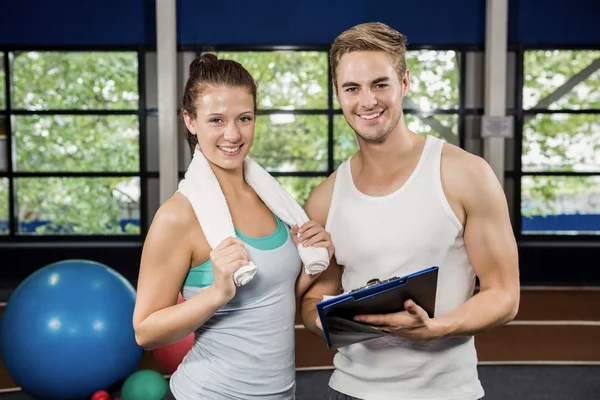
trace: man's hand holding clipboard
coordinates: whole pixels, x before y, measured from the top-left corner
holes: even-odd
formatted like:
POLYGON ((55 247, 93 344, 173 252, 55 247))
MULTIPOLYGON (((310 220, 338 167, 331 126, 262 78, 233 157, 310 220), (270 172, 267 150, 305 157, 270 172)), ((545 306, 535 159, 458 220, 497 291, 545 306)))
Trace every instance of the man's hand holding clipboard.
POLYGON ((434 339, 433 334, 429 329, 429 324, 434 315, 438 273, 438 267, 434 266, 406 276, 390 278, 384 281, 374 280, 369 281, 366 286, 341 295, 329 298, 317 304, 318 318, 317 325, 323 329, 327 344, 330 349, 335 349, 390 334, 413 340, 425 340, 434 339))

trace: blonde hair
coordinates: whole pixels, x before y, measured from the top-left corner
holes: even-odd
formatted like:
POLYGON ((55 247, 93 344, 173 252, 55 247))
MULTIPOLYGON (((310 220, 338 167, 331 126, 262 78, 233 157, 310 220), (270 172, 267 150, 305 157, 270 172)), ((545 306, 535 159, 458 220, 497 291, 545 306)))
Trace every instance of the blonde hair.
POLYGON ((385 24, 377 22, 370 22, 357 25, 341 33, 335 40, 330 50, 330 61, 332 69, 332 75, 334 86, 338 86, 336 77, 337 67, 343 55, 351 52, 360 51, 380 51, 385 53, 390 57, 395 68, 397 70, 399 79, 402 80, 407 68, 405 57, 407 40, 404 35, 385 24))

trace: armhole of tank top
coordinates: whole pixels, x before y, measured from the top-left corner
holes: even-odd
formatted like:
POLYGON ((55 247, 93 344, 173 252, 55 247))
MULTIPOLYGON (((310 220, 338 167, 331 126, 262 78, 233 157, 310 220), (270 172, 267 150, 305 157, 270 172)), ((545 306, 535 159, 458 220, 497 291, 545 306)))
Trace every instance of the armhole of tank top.
POLYGON ((331 226, 336 209, 337 205, 337 199, 341 184, 340 180, 343 179, 343 175, 346 171, 348 160, 344 161, 338 168, 336 173, 332 196, 328 212, 325 228, 326 231, 329 232, 331 231, 331 226))
POLYGON ((464 228, 449 203, 443 188, 441 173, 442 154, 445 141, 438 139, 436 145, 435 150, 432 155, 433 155, 435 161, 433 167, 434 173, 434 177, 436 189, 443 208, 451 223, 457 228, 459 232, 463 232, 464 228))

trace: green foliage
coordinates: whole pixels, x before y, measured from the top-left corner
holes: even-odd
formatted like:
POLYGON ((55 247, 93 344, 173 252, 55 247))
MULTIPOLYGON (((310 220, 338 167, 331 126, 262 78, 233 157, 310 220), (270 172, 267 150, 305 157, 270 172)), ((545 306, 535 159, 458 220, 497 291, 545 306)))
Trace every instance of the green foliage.
POLYGON ((417 51, 408 51, 406 58, 407 66, 410 72, 411 80, 410 90, 407 96, 416 103, 427 108, 423 111, 428 111, 438 109, 458 109, 459 103, 459 89, 458 82, 460 74, 458 53, 452 51, 421 50, 417 51))
MULTIPOLYGON (((278 177, 278 181, 303 204, 310 193, 327 176, 328 136, 327 98, 330 87, 327 77, 327 52, 278 51, 274 52, 220 52, 220 57, 238 60, 252 73, 258 84, 258 101, 260 110, 323 110, 323 115, 262 114, 257 118, 256 135, 251 155, 270 171, 285 172, 312 171, 322 173, 322 178, 278 177)), ((123 52, 27 52, 14 55, 12 78, 13 103, 15 108, 30 110, 136 110, 138 106, 138 67, 136 54, 123 52)), ((23 172, 139 172, 139 136, 137 115, 84 116, 62 115, 15 116, 16 170, 23 172)), ((46 178, 19 178, 15 182, 19 222, 50 221, 50 225, 39 228, 37 233, 116 234, 124 232, 118 222, 123 218, 139 218, 139 179, 109 177, 46 178)), ((458 105, 458 79, 457 58, 455 52, 419 51, 407 55, 412 78, 411 99, 425 110, 434 108, 455 109, 458 105)), ((336 166, 356 151, 354 134, 341 115, 336 115, 333 128, 335 136, 334 158, 336 166)), ((440 124, 450 129, 450 141, 457 140, 457 115, 433 116, 429 120, 409 114, 407 121, 410 127, 419 133, 439 135, 435 128, 440 124)), ((0 220, 8 213, 7 182, 0 179, 0 220)), ((130 225, 124 228, 126 233, 139 233, 139 228, 130 225)), ((4 90, 0 94, 0 107, 3 100, 4 90)))
POLYGON ((261 116, 257 118, 255 139, 249 155, 267 170, 281 172, 314 171, 327 171, 327 115, 303 115, 280 114, 261 116))
POLYGON ((537 114, 523 127, 523 171, 527 172, 538 171, 571 171, 590 172, 598 168, 598 162, 596 158, 600 150, 600 121, 597 114, 537 114))
POLYGON ((355 134, 351 127, 347 124, 344 115, 336 115, 334 118, 334 142, 335 140, 334 149, 334 167, 336 168, 344 161, 358 151, 358 145, 355 134))
MULTIPOLYGON (((523 104, 524 109, 534 108, 539 102, 587 67, 593 62, 600 58, 600 51, 576 50, 535 50, 526 52, 524 56, 524 81, 523 104)), ((551 104, 548 108, 556 110, 565 109, 600 109, 600 70, 597 70, 584 81, 559 99, 551 104)))
POLYGON ((564 213, 565 203, 569 203, 572 207, 574 201, 583 201, 580 195, 591 194, 596 194, 600 193, 600 181, 597 177, 591 176, 527 176, 522 178, 522 192, 527 195, 522 208, 522 215, 526 217, 555 215, 564 213))
POLYGON ((221 52, 217 54, 219 58, 235 60, 242 64, 252 75, 257 83, 258 109, 284 109, 288 110, 301 109, 322 109, 327 108, 327 73, 328 57, 326 52, 302 51, 277 51, 273 52, 221 52))
POLYGON ((313 177, 309 178, 301 177, 289 177, 276 177, 276 180, 297 200, 300 205, 304 205, 304 204, 313 190, 323 181, 327 178, 325 177, 313 177))
MULTIPOLYGON (((30 52, 15 54, 12 71, 13 99, 15 108, 31 110, 57 110, 68 109, 91 110, 138 109, 138 75, 137 54, 120 52, 82 53, 30 52)), ((134 115, 89 115, 85 116, 63 115, 34 115, 15 117, 16 170, 30 172, 139 172, 139 143, 138 118, 134 115)), ((38 228, 36 233, 105 234, 122 233, 119 223, 121 218, 139 218, 139 178, 57 178, 19 178, 15 183, 19 222, 49 221, 49 225, 38 228)), ((127 233, 139 233, 139 227, 126 227, 127 233)))
POLYGON ((18 109, 35 110, 56 110, 67 109, 90 110, 123 109, 134 110, 138 109, 138 71, 137 54, 128 52, 29 52, 16 54, 13 63, 13 107, 18 109))
MULTIPOLYGON (((526 122, 523 128, 523 146, 522 163, 524 172, 569 171, 589 172, 598 170, 600 157, 600 122, 597 115, 589 114, 539 114, 532 116, 526 116, 526 122)), ((525 52, 524 61, 524 83, 523 100, 524 108, 533 108, 571 79, 576 79, 578 74, 596 60, 600 59, 600 51, 537 50, 525 52)), ((563 212, 557 199, 564 195, 576 196, 590 191, 591 178, 574 176, 570 177, 527 177, 522 180, 522 214, 528 216, 554 214, 563 212)), ((552 102, 547 108, 554 110, 569 109, 581 110, 600 107, 600 70, 597 70, 561 97, 552 102)))
POLYGON ((65 171, 72 172, 139 172, 139 140, 138 117, 134 115, 110 115, 106 116, 88 115, 84 116, 64 115, 40 116, 16 116, 15 121, 14 136, 18 147, 16 168, 18 171, 39 172, 65 171))
MULTIPOLYGON (((116 234, 122 232, 119 222, 121 218, 131 218, 137 215, 136 209, 127 214, 125 204, 131 204, 137 207, 138 199, 132 197, 127 188, 139 186, 139 178, 95 178, 51 177, 49 178, 20 178, 16 180, 16 186, 19 221, 28 222, 47 220, 48 224, 38 228, 35 233, 45 234, 58 233, 81 234, 116 234)), ((139 228, 135 228, 127 233, 139 233, 139 228)))

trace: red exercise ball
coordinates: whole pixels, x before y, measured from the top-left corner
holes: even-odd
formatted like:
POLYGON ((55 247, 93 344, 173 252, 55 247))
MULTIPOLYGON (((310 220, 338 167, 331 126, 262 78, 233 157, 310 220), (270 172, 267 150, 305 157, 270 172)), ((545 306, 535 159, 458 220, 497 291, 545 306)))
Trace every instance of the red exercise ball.
MULTIPOLYGON (((166 370, 168 374, 173 374, 181 363, 186 355, 191 349, 194 339, 194 334, 190 332, 190 334, 177 342, 169 345, 157 348, 153 350, 153 355, 160 365, 166 370)), ((181 303, 185 301, 183 297, 179 293, 177 304, 181 303)))
POLYGON ((109 393, 103 390, 99 390, 101 391, 97 391, 91 396, 90 400, 111 400, 111 397, 109 393))

